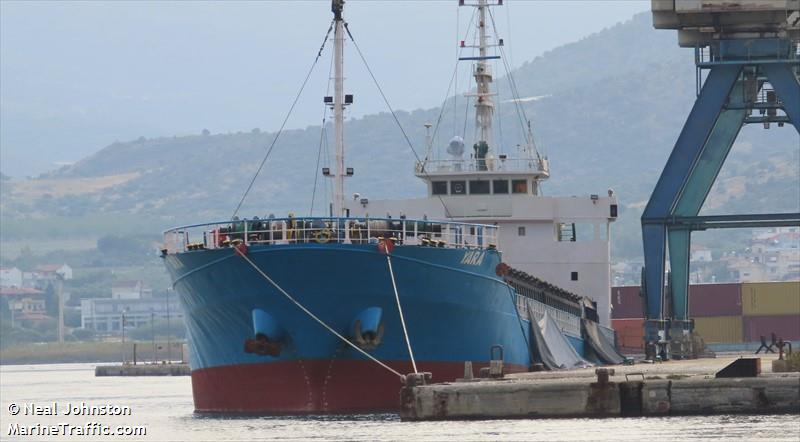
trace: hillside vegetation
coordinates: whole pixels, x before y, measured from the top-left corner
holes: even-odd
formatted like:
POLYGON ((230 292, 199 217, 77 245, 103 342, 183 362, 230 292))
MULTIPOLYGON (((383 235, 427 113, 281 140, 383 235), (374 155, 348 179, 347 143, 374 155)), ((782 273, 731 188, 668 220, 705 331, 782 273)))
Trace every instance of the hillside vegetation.
MULTIPOLYGON (((602 193, 613 187, 624 206, 615 229, 614 257, 635 257, 641 253, 638 219, 695 98, 693 51, 679 48, 673 32, 653 30, 649 14, 641 14, 627 22, 549 52, 521 66, 514 74, 521 97, 543 97, 523 103, 533 122, 537 140, 551 161, 552 178, 544 187, 545 195, 602 193)), ((7 238, 18 235, 34 223, 53 219, 113 219, 118 221, 101 223, 100 229, 167 226, 180 222, 229 218, 275 134, 250 129, 237 133, 146 139, 115 143, 82 160, 28 182, 5 181, 2 186, 2 214, 7 238)), ((717 212, 799 211, 798 133, 789 125, 783 128, 747 127, 738 140, 703 210, 717 212)), ((375 199, 421 196, 425 188, 412 172, 415 158, 389 113, 382 113, 346 122, 348 164, 357 173, 347 184, 347 190, 375 199)), ((310 212, 321 134, 320 126, 284 131, 243 208, 243 216, 310 212)), ((507 152, 523 138, 513 106, 505 102, 510 96, 505 78, 497 78, 502 129, 497 137, 507 152)), ((398 112, 398 117, 420 156, 424 155, 425 123, 438 121, 440 108, 398 112)), ((472 128, 463 129, 464 99, 459 99, 459 118, 454 118, 452 100, 446 104, 435 144, 443 145, 456 133, 471 138, 472 128)), ((329 182, 319 176, 315 214, 322 214, 329 182)), ((322 166, 333 153, 322 151, 322 166)))

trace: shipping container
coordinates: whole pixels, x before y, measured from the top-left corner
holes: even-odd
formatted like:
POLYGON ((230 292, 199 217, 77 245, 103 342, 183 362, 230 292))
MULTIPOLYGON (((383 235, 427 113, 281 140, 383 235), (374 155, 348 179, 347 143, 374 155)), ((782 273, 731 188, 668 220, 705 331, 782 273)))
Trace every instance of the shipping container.
POLYGON ((612 304, 612 319, 639 318, 644 318, 643 303, 640 293, 640 286, 622 286, 620 287, 613 287, 611 292, 612 304))
POLYGON ((618 338, 618 347, 623 350, 640 350, 644 348, 644 341, 643 337, 625 337, 621 338, 618 338))
MULTIPOLYGON (((691 317, 724 316, 737 316, 742 314, 742 287, 740 283, 723 283, 721 284, 707 284, 691 285, 689 289, 689 313, 691 317)), ((639 294, 640 286, 621 286, 612 288, 612 319, 619 319, 640 318, 644 317, 643 300, 639 294)))
POLYGON ((612 327, 615 331, 617 335, 617 343, 619 347, 630 349, 642 349, 644 340, 644 332, 643 328, 644 320, 640 318, 636 319, 616 319, 612 320, 612 327))
POLYGON ((769 282, 747 283, 742 283, 742 293, 743 315, 748 316, 796 315, 800 315, 800 281, 792 281, 788 282, 769 282))
POLYGON ((641 318, 634 319, 612 319, 612 328, 616 331, 618 335, 629 335, 644 336, 643 325, 645 321, 641 318))
POLYGON ((722 283, 720 284, 705 284, 691 285, 689 289, 689 311, 690 317, 733 316, 738 316, 742 315, 742 295, 740 283, 722 283))
POLYGON ((700 335, 706 343, 739 343, 743 342, 743 333, 742 329, 743 325, 742 316, 719 316, 717 317, 699 317, 694 319, 695 327, 695 333, 700 335))
POLYGON ((778 315, 776 316, 747 316, 743 317, 743 324, 745 340, 748 342, 759 342, 761 336, 765 336, 767 343, 771 342, 771 333, 775 333, 777 337, 785 340, 800 341, 800 315, 778 315))

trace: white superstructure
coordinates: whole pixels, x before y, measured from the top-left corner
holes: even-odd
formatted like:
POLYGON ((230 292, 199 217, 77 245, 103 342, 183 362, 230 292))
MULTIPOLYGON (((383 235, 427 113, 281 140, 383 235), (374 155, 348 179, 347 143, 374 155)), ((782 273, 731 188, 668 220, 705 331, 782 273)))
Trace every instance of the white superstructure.
POLYGON ((492 142, 493 94, 490 89, 492 78, 487 60, 500 58, 487 52, 490 47, 502 47, 502 39, 490 40, 487 36, 487 8, 499 4, 480 0, 468 4, 477 8, 477 55, 460 59, 474 61, 472 68, 476 89, 467 95, 475 99, 476 120, 473 153, 465 158, 464 140, 455 136, 447 149, 450 159, 425 159, 415 165, 415 175, 427 183, 427 196, 423 198, 399 200, 372 200, 364 193, 344 203, 348 216, 375 217, 445 219, 499 226, 498 248, 503 252, 503 260, 511 266, 582 296, 586 296, 596 301, 602 325, 610 326, 610 225, 617 217, 617 201, 611 190, 596 195, 561 197, 541 196, 540 183, 549 177, 548 159, 539 155, 529 129, 524 144, 518 148, 516 157, 502 154, 492 142))
POLYGON ((468 173, 452 172, 431 172, 421 178, 428 183, 428 194, 426 198, 395 200, 373 200, 362 198, 347 203, 351 216, 394 217, 443 219, 486 224, 495 224, 499 227, 498 248, 502 251, 504 263, 580 295, 589 297, 596 301, 602 325, 608 326, 610 322, 610 224, 616 219, 617 203, 615 195, 595 195, 575 197, 555 197, 534 195, 532 191, 537 176, 516 172, 488 170, 468 173), (447 189, 447 194, 434 194, 433 188, 447 189), (487 185, 490 189, 489 193, 483 193, 487 185), (479 193, 470 193, 471 189, 477 189, 479 193))

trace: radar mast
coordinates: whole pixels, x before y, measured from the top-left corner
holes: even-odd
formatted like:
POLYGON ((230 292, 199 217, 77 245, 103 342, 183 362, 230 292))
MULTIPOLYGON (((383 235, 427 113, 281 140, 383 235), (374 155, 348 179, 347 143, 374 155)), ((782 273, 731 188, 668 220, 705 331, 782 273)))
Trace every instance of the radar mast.
POLYGON ((344 164, 344 108, 347 103, 344 91, 344 33, 346 24, 343 17, 344 0, 332 0, 332 11, 334 15, 334 94, 333 98, 335 145, 335 167, 334 186, 332 206, 332 216, 339 217, 344 215, 344 179, 346 175, 344 164))

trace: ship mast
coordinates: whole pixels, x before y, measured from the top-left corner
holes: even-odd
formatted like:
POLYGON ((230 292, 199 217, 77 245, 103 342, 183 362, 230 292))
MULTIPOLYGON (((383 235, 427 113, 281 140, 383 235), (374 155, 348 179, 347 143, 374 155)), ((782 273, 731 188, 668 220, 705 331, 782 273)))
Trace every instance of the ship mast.
POLYGON ((335 165, 334 188, 332 207, 332 216, 336 217, 343 216, 344 204, 344 180, 345 176, 344 157, 344 109, 345 105, 344 86, 344 30, 345 23, 343 17, 344 0, 332 0, 332 11, 334 15, 334 95, 333 99, 335 142, 335 165))
MULTIPOLYGON (((494 110, 494 104, 491 97, 495 95, 489 87, 493 80, 490 66, 488 60, 500 59, 499 55, 489 55, 489 48, 495 46, 490 41, 490 37, 487 31, 488 7, 502 5, 502 0, 492 3, 487 0, 478 0, 473 3, 468 3, 464 0, 460 0, 459 5, 464 6, 468 5, 477 8, 477 46, 478 52, 478 56, 459 57, 459 60, 467 60, 474 61, 473 72, 477 87, 475 92, 465 94, 475 98, 475 142, 473 146, 477 170, 487 170, 487 159, 492 148, 492 122, 494 110)), ((461 46, 466 47, 465 42, 461 41, 461 46)), ((502 40, 498 40, 498 45, 502 45, 502 40)))
POLYGON ((492 132, 492 121, 494 106, 491 97, 490 84, 492 81, 492 77, 489 64, 486 62, 489 58, 487 51, 489 46, 488 36, 486 26, 487 0, 479 0, 477 4, 478 14, 478 25, 479 38, 478 42, 479 56, 475 66, 474 77, 476 82, 477 88, 475 108, 476 108, 476 128, 479 132, 479 136, 476 144, 483 142, 490 147, 492 146, 491 140, 492 132))

